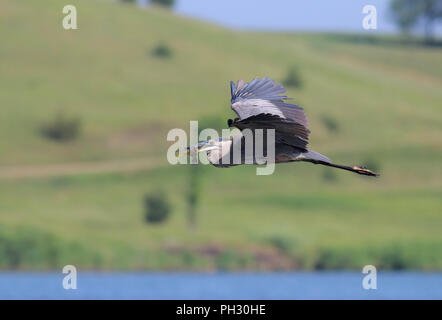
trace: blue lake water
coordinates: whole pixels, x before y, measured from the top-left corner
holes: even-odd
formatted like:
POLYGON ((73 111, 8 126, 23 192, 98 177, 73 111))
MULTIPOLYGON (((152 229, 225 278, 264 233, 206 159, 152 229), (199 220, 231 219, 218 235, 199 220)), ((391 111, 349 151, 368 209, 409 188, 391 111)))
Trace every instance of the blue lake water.
POLYGON ((177 273, 131 272, 125 273, 77 272, 77 290, 63 290, 62 282, 65 275, 60 272, 42 273, 0 272, 0 299, 442 299, 442 273, 398 272, 377 272, 377 290, 365 290, 362 286, 364 274, 355 272, 289 272, 267 273, 177 273))

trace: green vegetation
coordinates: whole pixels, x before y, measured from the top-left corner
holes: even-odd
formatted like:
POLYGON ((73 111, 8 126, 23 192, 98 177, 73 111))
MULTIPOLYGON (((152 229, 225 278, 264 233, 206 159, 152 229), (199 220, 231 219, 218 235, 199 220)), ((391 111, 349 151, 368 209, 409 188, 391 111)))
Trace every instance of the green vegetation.
POLYGON ((442 0, 422 0, 418 1, 410 0, 392 0, 390 6, 391 16, 395 22, 404 33, 409 33, 411 28, 419 24, 419 22, 423 22, 425 29, 426 42, 430 43, 434 41, 433 34, 433 30, 437 21, 442 20, 442 0))
POLYGON ((202 169, 201 166, 195 165, 189 165, 189 184, 187 188, 188 191, 186 196, 187 204, 188 208, 187 209, 188 215, 187 213, 188 224, 191 229, 195 229, 197 222, 197 212, 198 204, 201 192, 200 189, 202 169))
POLYGON ((175 4, 175 0, 151 0, 150 2, 153 4, 163 6, 163 7, 170 8, 174 6, 175 4))
POLYGON ((298 71, 296 68, 290 68, 288 72, 286 78, 281 82, 283 83, 285 87, 290 88, 290 87, 295 88, 300 88, 302 85, 302 81, 298 71))
POLYGON ((39 231, 32 228, 19 226, 13 230, 5 230, 5 228, 0 228, 0 268, 13 270, 18 269, 51 269, 60 268, 73 260, 79 262, 87 268, 100 268, 100 255, 75 242, 67 242, 48 233, 39 231))
POLYGON ((339 125, 337 121, 333 118, 332 117, 327 115, 323 115, 321 118, 321 120, 325 127, 331 132, 337 132, 339 129, 339 125))
POLYGON ((144 10, 112 1, 76 0, 80 29, 67 32, 61 28, 61 4, 55 0, 4 1, 0 2, 0 71, 0 231, 0 267, 6 269, 51 269, 74 263, 78 268, 187 270, 240 269, 361 269, 364 264, 374 264, 383 269, 442 269, 442 170, 442 145, 440 137, 442 124, 442 79, 441 48, 400 43, 395 37, 324 34, 286 34, 233 31, 174 15, 159 9, 144 10), (303 90, 289 89, 288 94, 306 110, 311 131, 310 147, 328 156, 338 163, 368 165, 368 159, 381 167, 381 178, 373 179, 336 171, 336 179, 329 183, 323 179, 323 168, 307 163, 280 165, 272 176, 256 176, 255 168, 250 166, 221 169, 204 166, 198 203, 198 227, 191 232, 187 227, 189 166, 170 166, 166 161, 167 131, 177 127, 187 129, 190 121, 216 116, 224 120, 235 116, 229 107, 229 80, 268 76, 283 80, 290 65, 302 66, 303 90), (80 136, 69 143, 53 143, 36 130, 56 113, 59 107, 83 119, 80 136), (172 211, 168 220, 156 226, 145 225, 142 214, 144 194, 163 189, 170 200, 172 211), (173 59, 160 59, 146 54, 146 48, 153 48, 159 43, 166 43, 174 49, 173 59), (116 172, 86 170, 84 163, 102 164, 105 170, 111 160, 122 164, 116 172), (325 114, 339 121, 339 129, 331 134, 320 118, 325 114), (146 158, 146 168, 123 164, 146 158), (59 173, 61 163, 67 175, 59 173))
POLYGON ((323 174, 322 177, 324 181, 329 182, 335 182, 333 181, 337 180, 337 175, 338 173, 334 169, 327 167, 326 167, 321 170, 323 170, 323 174))
POLYGON ((171 209, 169 203, 163 193, 157 193, 153 193, 145 196, 144 201, 146 211, 145 214, 145 218, 146 222, 154 224, 159 223, 166 221, 169 216, 171 209))
POLYGON ((81 122, 79 118, 71 117, 66 116, 61 110, 52 121, 47 123, 42 126, 41 131, 43 135, 50 139, 63 142, 75 139, 79 135, 81 122))
POLYGON ((153 55, 157 57, 164 58, 170 58, 172 55, 172 49, 168 46, 164 44, 160 44, 156 46, 152 52, 153 55))

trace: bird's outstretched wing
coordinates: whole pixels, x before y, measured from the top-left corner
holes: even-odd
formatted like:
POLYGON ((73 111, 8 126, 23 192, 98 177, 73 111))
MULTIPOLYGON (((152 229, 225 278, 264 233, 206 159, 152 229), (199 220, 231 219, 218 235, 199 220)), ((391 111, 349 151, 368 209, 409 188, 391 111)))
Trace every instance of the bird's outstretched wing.
POLYGON ((280 94, 287 92, 281 84, 277 84, 271 79, 265 77, 262 79, 255 78, 253 81, 245 83, 240 79, 236 85, 233 81, 230 82, 231 88, 231 107, 235 111, 239 118, 231 124, 241 130, 248 128, 252 130, 259 129, 275 129, 275 139, 279 142, 294 146, 302 149, 306 149, 309 133, 307 121, 305 114, 302 108, 294 104, 285 102, 289 97, 280 94))

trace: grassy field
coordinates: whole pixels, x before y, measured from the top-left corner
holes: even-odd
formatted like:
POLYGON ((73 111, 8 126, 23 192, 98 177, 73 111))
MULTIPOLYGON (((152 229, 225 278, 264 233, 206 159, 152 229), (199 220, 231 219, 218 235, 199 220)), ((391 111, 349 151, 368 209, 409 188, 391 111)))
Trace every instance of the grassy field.
POLYGON ((0 267, 4 269, 51 269, 73 264, 80 268, 119 269, 325 269, 360 268, 368 263, 386 269, 442 269, 442 48, 401 43, 391 36, 371 38, 332 34, 295 34, 238 32, 181 17, 159 9, 142 10, 112 1, 77 0, 79 30, 65 31, 62 27, 62 4, 55 0, 31 0, 24 2, 5 0, 0 3, 0 237, 0 267), (171 166, 166 162, 167 131, 176 127, 188 128, 189 120, 231 118, 228 81, 267 76, 282 81, 292 66, 299 70, 303 86, 299 89, 289 89, 289 96, 306 109, 311 131, 310 147, 330 157, 337 163, 376 165, 382 175, 377 180, 341 172, 331 173, 310 164, 282 165, 270 176, 256 176, 254 167, 222 169, 204 166, 197 229, 187 228, 185 195, 189 187, 187 166, 171 166), (76 140, 64 143, 49 140, 41 134, 41 126, 61 111, 81 120, 81 134, 76 140), (172 216, 164 225, 147 225, 143 219, 143 195, 154 190, 163 190, 173 203, 172 216), (173 50, 170 58, 155 57, 150 53, 160 42, 173 50), (122 161, 121 169, 97 170, 112 161, 122 161), (330 132, 323 120, 324 116, 337 122, 337 130, 330 132), (145 159, 147 166, 123 166, 134 159, 145 159), (42 172, 28 177, 19 172, 42 172))

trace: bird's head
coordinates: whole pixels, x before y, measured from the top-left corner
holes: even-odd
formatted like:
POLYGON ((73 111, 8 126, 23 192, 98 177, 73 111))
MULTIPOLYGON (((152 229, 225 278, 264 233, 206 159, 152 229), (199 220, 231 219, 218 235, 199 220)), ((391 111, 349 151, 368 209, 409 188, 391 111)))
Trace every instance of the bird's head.
MULTIPOLYGON (((201 142, 193 146, 189 147, 186 148, 187 152, 187 156, 191 156, 192 151, 196 153, 202 152, 206 152, 218 149, 221 145, 221 142, 213 139, 207 141, 201 142)), ((177 151, 177 155, 180 156, 179 151, 177 151)), ((180 154, 183 155, 185 154, 180 154)))
MULTIPOLYGON (((213 139, 210 139, 210 140, 198 143, 194 148, 195 148, 197 152, 205 152, 214 150, 219 149, 220 145, 221 147, 221 142, 213 139)), ((191 147, 186 149, 188 149, 188 154, 190 154, 192 148, 191 147)))

